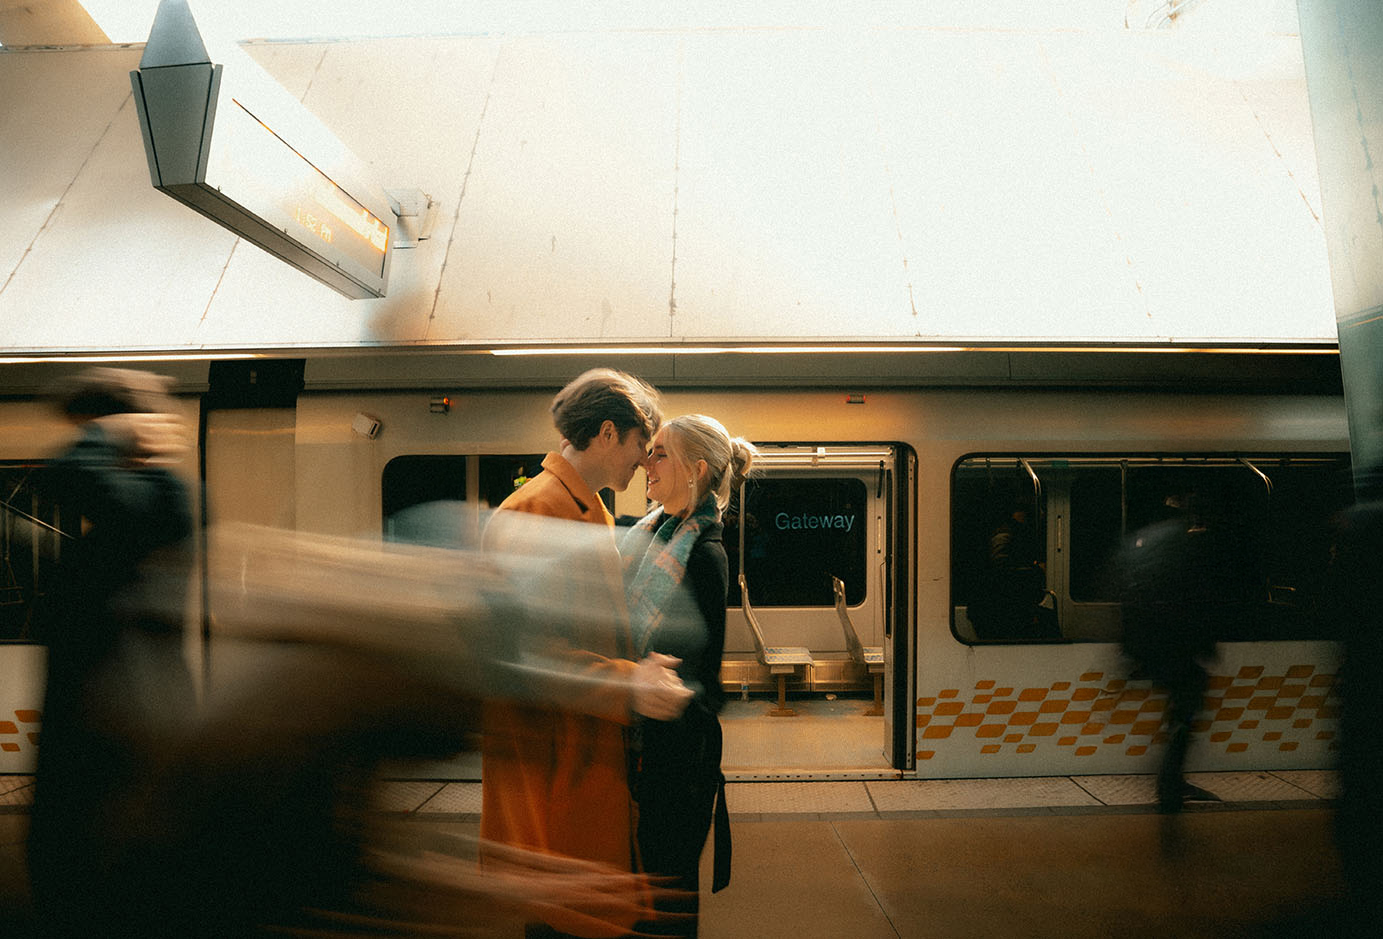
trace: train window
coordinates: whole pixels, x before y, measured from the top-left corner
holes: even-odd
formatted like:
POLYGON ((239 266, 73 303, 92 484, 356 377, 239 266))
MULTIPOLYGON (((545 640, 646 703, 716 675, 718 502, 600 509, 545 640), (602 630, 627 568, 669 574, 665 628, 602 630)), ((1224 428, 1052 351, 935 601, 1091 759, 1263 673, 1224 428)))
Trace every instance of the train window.
POLYGON ((953 594, 965 608, 963 615, 974 639, 1011 641, 1058 638, 1055 607, 1047 598, 1047 516, 1041 476, 1030 461, 1011 458, 967 460, 957 467, 953 479, 952 522, 953 594))
POLYGON ((1088 602, 1116 600, 1118 595, 1117 578, 1113 565, 1123 541, 1123 500, 1124 474, 1119 466, 1087 466, 1070 481, 1070 593, 1073 600, 1088 602))
MULTIPOLYGON (((1196 514, 1199 522, 1217 528, 1227 549, 1239 554, 1231 566, 1237 578, 1261 567, 1253 555, 1260 547, 1268 514, 1269 483, 1250 465, 1231 459, 1210 464, 1197 462, 1145 466, 1124 462, 1118 467, 1074 466, 1069 487, 1070 549, 1070 597, 1076 602, 1118 602, 1121 592, 1120 554, 1127 538, 1176 514, 1196 514)), ((1246 581, 1236 588, 1247 592, 1246 581)))
POLYGON ((385 467, 381 479, 383 528, 386 540, 455 548, 463 543, 464 515, 456 510, 455 504, 466 500, 467 457, 451 455, 410 455, 393 458, 385 467))
POLYGON ((1267 529, 1260 552, 1265 594, 1263 617, 1252 634, 1241 637, 1260 639, 1295 638, 1333 638, 1328 617, 1321 615, 1330 597, 1331 562, 1334 540, 1333 520, 1352 502, 1352 481, 1349 459, 1344 457, 1311 461, 1254 462, 1271 481, 1272 489, 1267 529))
POLYGON ((1325 635, 1324 618, 1317 614, 1326 599, 1333 517, 1350 502, 1349 463, 1346 455, 1236 456, 1073 455, 1061 457, 972 456, 955 465, 952 492, 952 566, 953 632, 964 641, 1117 641, 1120 636, 1120 604, 1126 597, 1125 547, 1133 537, 1184 517, 1200 531, 1215 534, 1214 571, 1220 640, 1311 639, 1325 635))
POLYGON ((846 585, 847 603, 853 606, 864 601, 867 565, 868 491, 862 479, 782 475, 748 480, 743 491, 744 511, 740 512, 738 499, 726 510, 724 539, 730 561, 731 605, 740 603, 736 576, 742 564, 755 606, 833 606, 832 576, 840 577, 846 585), (741 518, 743 522, 744 558, 739 557, 741 518))
POLYGON ((61 538, 56 529, 60 527, 56 506, 46 498, 37 484, 41 463, 0 463, 0 641, 39 641, 46 589, 59 556, 61 538))
POLYGON ((407 455, 394 458, 385 466, 381 480, 382 511, 384 535, 387 540, 453 547, 469 543, 465 533, 478 519, 478 510, 496 506, 526 480, 542 471, 543 454, 518 454, 514 455, 407 455), (471 504, 469 511, 460 510, 457 503, 467 503, 472 460, 475 461, 478 503, 471 504))
POLYGON ((479 458, 479 498, 486 507, 496 507, 516 489, 529 479, 542 472, 542 463, 545 453, 512 455, 484 455, 479 458))

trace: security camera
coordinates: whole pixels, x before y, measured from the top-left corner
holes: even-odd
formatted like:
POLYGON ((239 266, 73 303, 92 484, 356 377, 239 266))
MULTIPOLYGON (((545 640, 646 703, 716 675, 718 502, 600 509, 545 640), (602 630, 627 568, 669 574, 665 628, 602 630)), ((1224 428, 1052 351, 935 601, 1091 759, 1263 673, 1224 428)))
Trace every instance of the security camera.
POLYGON ((352 423, 352 430, 359 435, 374 440, 378 435, 382 426, 380 421, 361 412, 357 412, 352 423))

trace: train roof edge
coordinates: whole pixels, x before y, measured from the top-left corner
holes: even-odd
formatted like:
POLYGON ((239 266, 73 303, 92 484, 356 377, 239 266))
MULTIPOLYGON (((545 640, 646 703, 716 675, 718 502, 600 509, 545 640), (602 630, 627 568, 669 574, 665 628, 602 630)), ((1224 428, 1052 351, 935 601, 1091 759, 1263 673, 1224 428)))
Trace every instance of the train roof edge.
MULTIPOLYGON (((747 347, 691 351, 616 347, 600 350, 507 350, 439 348, 241 350, 203 354, 131 353, 119 356, 119 364, 170 375, 175 393, 198 394, 209 390, 212 372, 272 366, 268 362, 291 361, 301 370, 303 391, 558 387, 583 370, 600 364, 633 372, 662 387, 887 388, 1089 388, 1340 395, 1342 387, 1338 350, 1334 346, 1306 345, 1296 347, 1181 348, 1122 346, 1010 347, 913 350, 893 347, 803 350, 793 348, 747 347)), ((43 394, 59 378, 88 365, 112 362, 112 356, 72 356, 11 360, 0 365, 0 397, 30 397, 43 394)))

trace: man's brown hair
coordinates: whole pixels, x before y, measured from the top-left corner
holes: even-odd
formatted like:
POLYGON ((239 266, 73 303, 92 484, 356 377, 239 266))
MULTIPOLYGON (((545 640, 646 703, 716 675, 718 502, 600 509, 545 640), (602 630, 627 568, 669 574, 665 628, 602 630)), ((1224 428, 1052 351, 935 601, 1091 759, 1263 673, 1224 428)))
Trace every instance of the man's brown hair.
POLYGON ((606 420, 612 421, 622 443, 629 431, 638 428, 650 439, 661 424, 662 418, 658 393, 653 387, 631 375, 610 368, 596 368, 583 373, 573 380, 554 397, 551 410, 557 430, 578 451, 584 451, 606 420))

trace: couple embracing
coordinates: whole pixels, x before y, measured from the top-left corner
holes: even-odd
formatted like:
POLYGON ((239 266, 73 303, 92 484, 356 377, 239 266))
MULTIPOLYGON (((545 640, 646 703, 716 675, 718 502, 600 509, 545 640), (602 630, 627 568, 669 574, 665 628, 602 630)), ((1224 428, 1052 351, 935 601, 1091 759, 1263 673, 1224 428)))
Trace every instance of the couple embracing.
POLYGON ((712 827, 715 831, 714 890, 729 880, 730 837, 721 769, 720 668, 724 642, 728 569, 720 515, 752 464, 754 448, 710 417, 686 414, 663 423, 656 391, 635 377, 609 369, 593 369, 575 379, 554 397, 551 410, 562 444, 543 460, 543 471, 504 500, 486 529, 487 548, 514 550, 513 525, 518 513, 601 524, 614 533, 614 520, 597 494, 601 489, 625 490, 639 467, 645 467, 652 510, 617 539, 611 538, 603 561, 607 595, 580 599, 609 609, 606 629, 565 650, 594 681, 561 709, 497 702, 486 705, 481 835, 488 840, 597 862, 618 870, 647 873, 659 888, 640 922, 566 914, 527 926, 527 936, 696 935, 700 854, 712 827))

